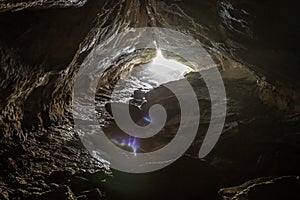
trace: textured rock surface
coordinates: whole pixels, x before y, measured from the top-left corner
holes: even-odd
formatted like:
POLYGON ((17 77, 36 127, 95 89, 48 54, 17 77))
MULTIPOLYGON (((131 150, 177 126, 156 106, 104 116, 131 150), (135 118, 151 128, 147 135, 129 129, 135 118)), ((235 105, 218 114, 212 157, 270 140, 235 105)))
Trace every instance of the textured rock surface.
MULTIPOLYGON (((17 0, 0 0, 0 160, 0 199, 28 199, 32 198, 45 199, 104 199, 158 199, 162 198, 185 199, 219 199, 217 191, 221 188, 232 186, 258 177, 275 176, 280 178, 260 178, 230 189, 223 189, 219 192, 226 199, 275 199, 284 195, 283 199, 297 199, 299 192, 293 189, 299 187, 299 178, 290 174, 300 175, 299 146, 300 119, 299 110, 299 53, 298 49, 299 31, 297 11, 298 7, 288 3, 254 1, 218 0, 207 1, 189 0, 181 1, 165 0, 127 0, 123 1, 113 0, 64 1, 38 0, 27 1, 17 0), (155 26, 170 28, 188 34, 199 40, 213 56, 222 73, 226 87, 228 98, 228 110, 225 128, 219 142, 213 152, 204 160, 194 159, 210 119, 210 112, 204 112, 196 141, 184 156, 172 165, 160 171, 143 175, 131 175, 113 171, 112 178, 108 163, 94 160, 83 147, 72 125, 72 117, 70 113, 74 77, 82 61, 94 47, 125 28, 155 26)), ((190 74, 191 83, 198 87, 198 98, 203 111, 210 110, 206 91, 200 77, 190 74)), ((176 116, 169 123, 168 137, 170 138, 176 127, 176 116)), ((117 69, 111 74, 115 76, 123 72, 117 69)), ((159 100, 165 101, 163 94, 159 100)), ((104 83, 108 89, 109 81, 104 83)))
POLYGON ((278 200, 284 199, 295 200, 300 198, 299 190, 300 184, 300 178, 297 176, 282 176, 284 177, 270 178, 272 177, 261 178, 255 179, 247 182, 239 186, 228 188, 222 189, 218 192, 223 198, 225 200, 263 200, 267 199, 278 200))
POLYGON ((2 0, 0 3, 0 13, 9 11, 12 12, 16 12, 21 10, 30 9, 39 9, 44 8, 42 9, 51 8, 56 8, 63 7, 61 8, 72 7, 76 7, 84 5, 87 2, 84 0, 74 0, 76 1, 68 0, 34 0, 30 1, 14 0, 2 0))
POLYGON ((34 200, 51 200, 55 199, 68 200, 76 200, 76 198, 75 196, 70 189, 66 186, 61 186, 50 192, 45 192, 47 193, 42 194, 38 197, 34 198, 34 200))

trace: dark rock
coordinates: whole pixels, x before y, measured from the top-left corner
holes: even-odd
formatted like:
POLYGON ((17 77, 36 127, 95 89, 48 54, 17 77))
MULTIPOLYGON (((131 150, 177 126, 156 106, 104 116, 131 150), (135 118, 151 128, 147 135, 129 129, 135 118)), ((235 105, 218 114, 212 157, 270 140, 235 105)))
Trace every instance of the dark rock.
POLYGON ((24 1, 20 0, 14 1, 16 0, 11 1, 9 0, 5 0, 0 2, 0 13, 3 12, 9 11, 14 12, 22 10, 30 9, 53 8, 64 7, 62 8, 71 7, 76 7, 81 6, 85 4, 86 0, 72 1, 73 0, 59 1, 46 0, 42 1, 36 0, 24 1))
POLYGON ((104 195, 100 192, 100 190, 96 188, 97 189, 95 189, 88 191, 83 192, 80 196, 77 197, 78 200, 100 200, 104 199, 104 195))
POLYGON ((96 170, 98 171, 90 172, 86 172, 78 174, 76 175, 87 179, 88 179, 90 183, 98 187, 99 185, 100 187, 100 184, 104 183, 108 177, 112 177, 112 175, 110 175, 105 172, 101 170, 96 170))
POLYGON ((0 189, 0 199, 3 200, 9 200, 9 193, 1 188, 0 189))
POLYGON ((140 90, 135 90, 133 96, 133 98, 137 100, 141 100, 145 98, 145 92, 144 92, 140 90))
POLYGON ((59 185, 55 183, 50 183, 49 186, 51 189, 54 189, 59 187, 59 185))
MULTIPOLYGON (((129 107, 129 109, 132 119, 136 122, 141 119, 144 115, 140 108, 135 105, 131 104, 120 103, 118 102, 119 103, 114 103, 114 105, 117 109, 121 111, 122 111, 122 109, 125 114, 129 107)), ((111 105, 111 103, 106 103, 105 106, 106 111, 112 116, 113 116, 111 105)))
POLYGON ((68 186, 62 186, 52 191, 48 192, 45 193, 33 199, 34 200, 76 200, 76 198, 74 194, 72 192, 68 186))
POLYGON ((61 184, 67 181, 73 174, 73 172, 71 171, 65 170, 67 171, 56 171, 52 172, 48 178, 46 180, 47 183, 54 183, 61 184))
POLYGON ((132 174, 115 171, 113 178, 109 179, 104 190, 108 199, 126 199, 130 200, 135 199, 202 199, 216 199, 218 188, 218 178, 220 175, 212 166, 205 162, 198 159, 185 156, 183 156, 172 164, 160 170, 154 172, 139 174, 132 174))
POLYGON ((84 191, 86 191, 94 188, 93 184, 90 183, 88 179, 81 177, 77 176, 73 176, 72 178, 71 176, 69 183, 67 183, 67 184, 74 193, 74 194, 78 195, 82 193, 84 191))
POLYGON ((81 195, 77 197, 77 200, 86 200, 87 198, 87 196, 85 195, 81 195))
POLYGON ((282 176, 284 177, 272 178, 269 177, 265 178, 260 178, 249 181, 239 186, 221 189, 218 193, 222 196, 224 200, 270 200, 281 200, 285 199, 292 200, 296 200, 300 199, 300 176, 282 176))

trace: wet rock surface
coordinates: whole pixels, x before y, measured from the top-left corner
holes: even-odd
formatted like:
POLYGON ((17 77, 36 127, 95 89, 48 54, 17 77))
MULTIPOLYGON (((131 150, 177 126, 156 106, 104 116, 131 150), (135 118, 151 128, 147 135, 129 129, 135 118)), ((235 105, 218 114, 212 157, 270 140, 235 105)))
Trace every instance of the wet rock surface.
POLYGON ((83 0, 76 0, 74 1, 70 0, 64 1, 66 0, 34 0, 30 1, 14 0, 4 0, 0 2, 0 13, 9 11, 12 12, 16 12, 21 10, 30 9, 39 9, 44 8, 42 9, 51 8, 57 8, 62 7, 60 8, 74 7, 78 7, 83 5, 87 2, 83 0))
MULTIPOLYGON (((299 199, 300 139, 299 89, 297 44, 299 29, 296 25, 296 6, 257 1, 171 1, 114 1, 93 0, 83 1, 5 1, 0 1, 0 160, 0 199, 177 199, 276 199, 299 199), (143 27, 146 26, 157 26, 175 29, 191 35, 202 43, 213 56, 222 74, 226 88, 228 111, 224 130, 218 143, 212 152, 203 160, 198 160, 197 155, 210 119, 210 103, 206 87, 199 75, 191 73, 186 76, 196 89, 201 111, 201 121, 196 139, 184 156, 166 168, 155 172, 144 174, 128 174, 109 169, 109 164, 95 159, 85 149, 73 127, 71 111, 73 81, 82 61, 95 46, 109 38, 115 33, 129 27, 143 27)), ((176 99, 161 86, 142 94, 137 91, 133 98, 139 102, 146 96, 148 103, 142 109, 133 104, 132 113, 136 115, 136 121, 140 120, 151 105, 158 102, 165 104, 172 113, 165 130, 159 136, 163 144, 171 140, 178 127, 178 117, 176 99)), ((108 80, 102 79, 106 92, 109 92, 109 85, 122 71, 116 68, 110 75, 108 80)), ((108 131, 115 128, 110 115, 103 115, 108 120, 105 124, 108 131)), ((129 62, 135 55, 126 55, 117 64, 129 62)))
POLYGON ((268 177, 260 178, 249 181, 239 186, 229 188, 221 189, 219 192, 223 197, 224 200, 230 200, 230 199, 234 200, 251 199, 255 200, 266 199, 299 199, 299 194, 298 190, 300 185, 299 176, 284 176, 282 177, 275 177, 277 178, 268 177))

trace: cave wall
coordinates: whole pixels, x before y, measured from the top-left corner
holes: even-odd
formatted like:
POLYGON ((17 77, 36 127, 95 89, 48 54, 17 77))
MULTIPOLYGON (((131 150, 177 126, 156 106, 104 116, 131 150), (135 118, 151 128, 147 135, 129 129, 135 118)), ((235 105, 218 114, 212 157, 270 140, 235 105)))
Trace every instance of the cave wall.
MULTIPOLYGON (((292 110, 299 107, 297 103, 299 96, 294 88, 299 84, 298 73, 299 58, 297 48, 298 35, 300 31, 297 25, 297 7, 289 3, 282 4, 276 1, 264 1, 206 0, 162 1, 155 0, 125 1, 88 0, 88 1, 1 1, 0 6, 0 38, 1 102, 0 127, 2 135, 16 131, 22 138, 21 128, 29 129, 33 126, 39 125, 48 126, 53 123, 63 120, 71 103, 72 81, 82 59, 86 56, 86 52, 80 53, 80 49, 97 30, 101 32, 103 26, 106 31, 116 31, 121 22, 127 26, 160 26, 186 31, 205 44, 207 49, 219 54, 238 61, 254 71, 260 77, 261 95, 261 99, 283 109, 292 110), (125 15, 128 11, 128 19, 121 19, 117 6, 122 4, 126 5, 122 8, 125 15), (103 8, 115 10, 101 14, 103 8), (168 24, 164 24, 164 19, 168 19, 168 24), (280 97, 280 102, 275 100, 280 97), (134 11, 132 15, 129 10, 134 11)), ((104 36, 97 36, 98 40, 103 40, 104 36)))

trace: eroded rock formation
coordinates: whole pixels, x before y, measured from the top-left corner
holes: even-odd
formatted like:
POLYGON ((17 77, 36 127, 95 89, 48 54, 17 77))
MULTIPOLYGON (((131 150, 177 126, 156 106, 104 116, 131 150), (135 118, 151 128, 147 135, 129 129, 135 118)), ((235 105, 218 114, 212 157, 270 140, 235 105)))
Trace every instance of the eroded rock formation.
MULTIPOLYGON (((54 199, 71 199, 170 198, 193 198, 216 199, 220 197, 217 192, 220 188, 235 185, 257 177, 276 176, 282 178, 267 178, 257 179, 235 188, 221 190, 220 194, 226 199, 263 199, 274 197, 279 186, 285 199, 298 199, 299 177, 290 175, 299 175, 299 95, 299 91, 297 43, 299 35, 297 24, 296 6, 274 2, 224 0, 202 1, 191 0, 181 1, 140 0, 110 1, 98 0, 76 1, 6 1, 0 1, 0 145, 0 194, 0 199, 54 199), (134 177, 114 171, 112 178, 108 163, 96 160, 85 150, 73 128, 71 110, 73 85, 75 76, 84 59, 95 47, 126 28, 155 26, 173 29, 192 36, 200 42, 214 58, 223 76, 228 97, 228 108, 227 119, 223 133, 217 146, 205 160, 200 161, 194 158, 202 138, 201 135, 184 157, 169 167, 155 173, 134 177), (184 193, 176 194, 176 189, 182 189, 184 193), (149 184, 140 180, 149 179, 149 184)), ((199 98, 202 98, 200 77, 190 74, 190 78, 195 86, 199 86, 199 98)), ((209 117, 209 112, 200 125, 200 131, 206 130, 209 117)), ((116 70, 114 75, 123 72, 116 70)), ((210 105, 205 101, 202 106, 210 105)))

